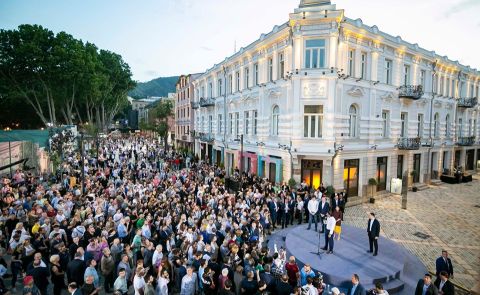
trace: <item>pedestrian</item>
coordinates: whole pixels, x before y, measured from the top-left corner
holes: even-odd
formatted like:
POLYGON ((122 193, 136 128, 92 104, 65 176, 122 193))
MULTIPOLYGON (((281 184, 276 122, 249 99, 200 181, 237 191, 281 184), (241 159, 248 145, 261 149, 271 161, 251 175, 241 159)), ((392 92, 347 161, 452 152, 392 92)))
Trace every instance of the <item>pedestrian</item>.
POLYGON ((115 262, 109 248, 104 248, 103 251, 103 255, 100 262, 100 268, 102 275, 104 278, 104 284, 105 292, 110 294, 113 287, 115 276, 115 262))
POLYGON ((436 273, 437 279, 439 276, 441 271, 446 271, 449 276, 449 278, 453 278, 453 265, 451 259, 449 258, 448 251, 444 250, 442 250, 442 255, 436 259, 436 273))
POLYGON ((65 274, 63 269, 60 263, 60 257, 57 253, 56 255, 52 255, 50 258, 50 264, 51 262, 50 268, 51 278, 53 285, 54 285, 53 290, 54 295, 60 295, 63 289, 66 289, 65 282, 65 274))
POLYGON ((335 219, 331 214, 330 212, 327 212, 326 217, 327 215, 326 225, 326 229, 324 234, 325 236, 325 245, 323 249, 323 250, 327 250, 328 247, 327 255, 328 254, 332 254, 333 253, 334 243, 334 232, 336 224, 336 220, 335 219))
POLYGON ((371 253, 373 253, 373 256, 377 256, 378 252, 378 240, 380 233, 380 225, 379 221, 375 218, 375 214, 372 212, 369 213, 369 218, 367 228, 367 230, 369 241, 370 250, 366 252, 371 253))
POLYGON ((449 276, 447 272, 445 271, 441 271, 434 284, 437 287, 439 294, 444 295, 454 295, 455 293, 455 287, 451 281, 449 280, 449 276))
POLYGON ((365 289, 360 283, 360 279, 358 275, 359 274, 353 274, 351 278, 351 282, 352 284, 349 288, 347 294, 350 295, 366 295, 366 293, 365 289))
POLYGON ((431 275, 427 273, 427 274, 424 275, 424 278, 419 280, 416 287, 415 291, 415 295, 436 295, 438 294, 438 290, 437 288, 432 281, 432 279, 431 275))
POLYGON ((315 224, 315 231, 319 230, 318 229, 317 222, 318 222, 317 218, 317 214, 319 205, 317 200, 314 195, 312 195, 308 202, 308 207, 309 217, 307 230, 310 230, 311 226, 311 223, 314 222, 315 224))

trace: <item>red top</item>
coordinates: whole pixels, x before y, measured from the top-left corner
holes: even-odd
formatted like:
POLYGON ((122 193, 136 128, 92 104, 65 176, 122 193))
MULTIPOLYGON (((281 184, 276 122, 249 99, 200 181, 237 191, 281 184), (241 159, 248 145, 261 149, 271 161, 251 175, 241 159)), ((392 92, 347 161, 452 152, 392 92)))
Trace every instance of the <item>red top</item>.
POLYGON ((286 271, 289 278, 289 283, 292 284, 296 284, 297 280, 297 273, 299 272, 299 268, 296 263, 292 264, 289 262, 287 262, 285 266, 286 271))

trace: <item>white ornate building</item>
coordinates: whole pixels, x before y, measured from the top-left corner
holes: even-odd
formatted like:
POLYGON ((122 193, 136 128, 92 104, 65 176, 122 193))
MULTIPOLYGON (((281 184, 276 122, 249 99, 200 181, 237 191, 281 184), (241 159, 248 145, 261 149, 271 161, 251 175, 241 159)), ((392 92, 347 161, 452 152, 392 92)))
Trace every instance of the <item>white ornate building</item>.
POLYGON ((417 174, 408 173, 415 182, 427 182, 445 169, 452 170, 454 166, 460 166, 473 171, 480 157, 479 132, 479 106, 476 101, 479 95, 480 72, 408 42, 380 31, 377 27, 363 24, 360 19, 354 20, 348 18, 329 1, 303 0, 285 24, 274 26, 273 30, 208 70, 194 81, 194 93, 195 129, 197 133, 196 150, 199 155, 217 163, 223 163, 229 172, 234 167, 242 167, 239 161, 244 160, 244 169, 279 182, 287 181, 292 177, 298 181, 304 179, 315 187, 321 183, 348 190, 350 196, 365 195, 368 179, 375 178, 379 183, 377 190, 389 190, 391 179, 415 170, 417 174), (241 142, 236 139, 243 135, 243 155, 241 142))

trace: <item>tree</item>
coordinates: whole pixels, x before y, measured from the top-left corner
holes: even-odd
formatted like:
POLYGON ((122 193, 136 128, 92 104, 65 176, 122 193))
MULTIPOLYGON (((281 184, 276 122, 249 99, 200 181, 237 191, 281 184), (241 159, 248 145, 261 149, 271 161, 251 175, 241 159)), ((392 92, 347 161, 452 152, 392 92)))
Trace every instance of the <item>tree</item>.
POLYGON ((154 131, 157 132, 160 137, 163 138, 164 142, 165 149, 168 149, 168 137, 169 127, 168 122, 169 118, 173 115, 173 103, 169 100, 164 99, 159 101, 155 107, 149 111, 149 124, 154 131))

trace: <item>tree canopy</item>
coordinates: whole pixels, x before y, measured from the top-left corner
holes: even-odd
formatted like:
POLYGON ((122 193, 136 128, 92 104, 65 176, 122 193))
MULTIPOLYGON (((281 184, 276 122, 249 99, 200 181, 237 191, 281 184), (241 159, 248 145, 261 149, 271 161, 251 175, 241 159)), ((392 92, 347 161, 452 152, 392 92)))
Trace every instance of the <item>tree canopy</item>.
POLYGON ((21 100, 31 107, 45 126, 56 126, 62 124, 75 124, 89 122, 104 130, 110 125, 115 115, 128 104, 127 93, 135 86, 129 66, 120 55, 107 50, 98 49, 93 43, 85 43, 64 32, 55 33, 38 25, 21 25, 15 30, 0 30, 0 98, 10 100, 21 100))

